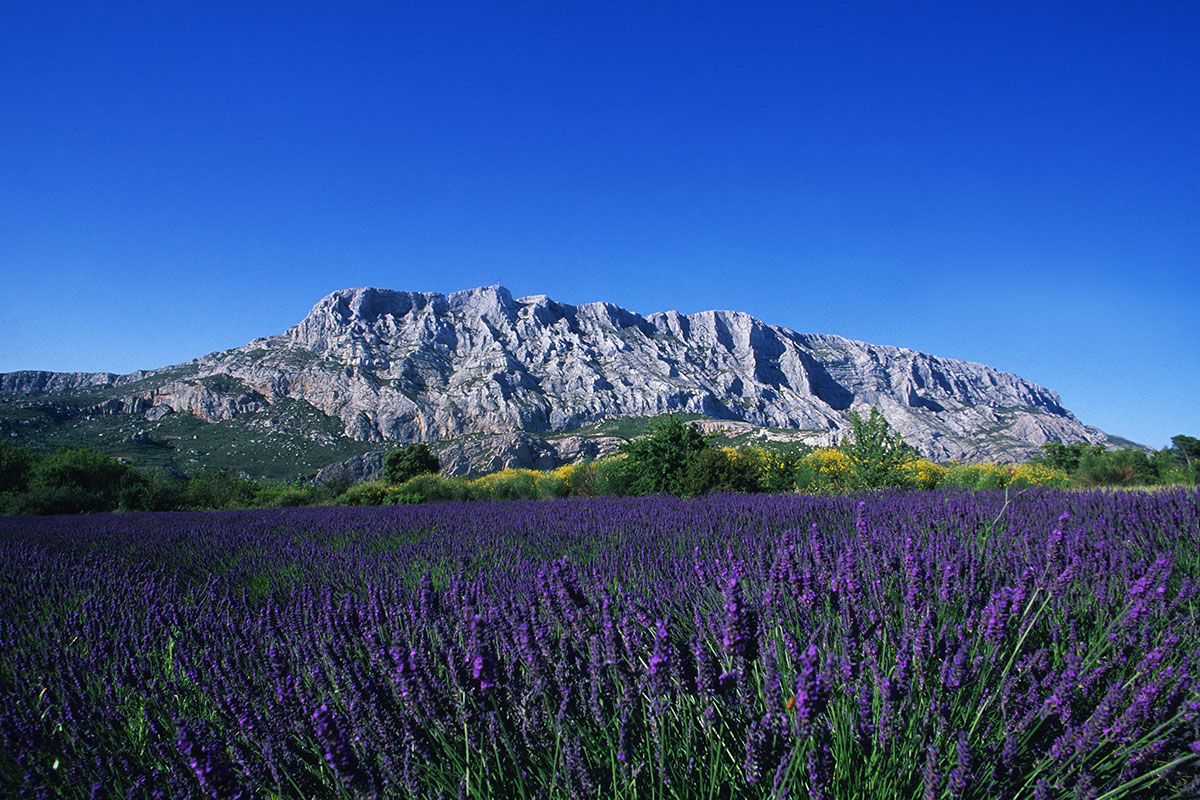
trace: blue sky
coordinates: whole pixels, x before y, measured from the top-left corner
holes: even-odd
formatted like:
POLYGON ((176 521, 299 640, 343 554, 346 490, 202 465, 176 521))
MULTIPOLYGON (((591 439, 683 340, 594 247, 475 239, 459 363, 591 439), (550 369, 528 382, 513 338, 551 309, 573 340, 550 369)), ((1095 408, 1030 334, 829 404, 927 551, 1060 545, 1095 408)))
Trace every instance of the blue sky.
POLYGON ((1053 388, 1084 422, 1158 448, 1179 432, 1200 436, 1200 88, 1200 5, 1190 2, 1050 2, 958 3, 638 3, 629 2, 317 4, 5 3, 0 15, 0 368, 122 372, 170 364, 285 330, 330 290, 366 285, 444 292, 501 282, 516 295, 545 294, 568 303, 608 300, 635 311, 736 309, 796 330, 830 333, 989 364, 1053 388))

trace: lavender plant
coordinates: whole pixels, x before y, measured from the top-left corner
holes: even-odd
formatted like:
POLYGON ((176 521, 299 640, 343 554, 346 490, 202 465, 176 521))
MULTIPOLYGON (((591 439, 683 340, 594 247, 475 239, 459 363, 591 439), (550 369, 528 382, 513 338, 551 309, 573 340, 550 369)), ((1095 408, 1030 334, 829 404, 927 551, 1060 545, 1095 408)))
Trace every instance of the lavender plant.
POLYGON ((731 496, 573 500, 0 520, 0 794, 17 797, 624 798, 1168 798, 1200 796, 1200 693, 1197 688, 1200 491, 1113 495, 1030 490, 1013 499, 997 493, 885 493, 859 497, 731 496))

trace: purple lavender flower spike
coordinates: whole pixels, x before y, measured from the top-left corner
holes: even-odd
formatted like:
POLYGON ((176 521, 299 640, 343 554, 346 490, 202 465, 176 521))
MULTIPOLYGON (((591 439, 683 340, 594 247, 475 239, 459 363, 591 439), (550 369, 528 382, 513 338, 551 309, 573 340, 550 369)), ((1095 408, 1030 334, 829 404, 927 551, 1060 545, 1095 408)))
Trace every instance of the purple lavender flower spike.
POLYGON ((363 788, 369 783, 369 778, 361 768, 349 742, 334 719, 331 711, 325 703, 312 714, 318 740, 322 746, 325 760, 342 782, 348 786, 363 788))
POLYGON ((947 779, 947 790, 951 798, 960 798, 967 787, 971 774, 970 770, 971 760, 967 735, 965 731, 959 733, 956 748, 956 762, 947 779))
POLYGON ((194 732, 182 725, 178 730, 177 739, 178 750, 184 756, 203 789, 215 800, 243 800, 248 796, 238 783, 225 759, 221 758, 213 749, 202 746, 194 732))
POLYGON ((809 727, 815 718, 824 711, 827 700, 824 683, 821 672, 820 654, 816 645, 810 645, 803 654, 797 679, 794 705, 797 727, 796 733, 800 736, 808 736, 809 727))
POLYGON ((725 617, 725 623, 723 642, 725 651, 731 655, 752 660, 757 656, 757 640, 756 621, 753 613, 747 606, 742 590, 739 573, 735 571, 723 573, 723 593, 725 617))
POLYGON ((668 636, 666 621, 661 619, 656 622, 655 642, 654 648, 648 663, 648 669, 651 693, 654 698, 654 712, 660 714, 666 711, 671 692, 672 670, 671 645, 668 636))
POLYGON ((480 692, 486 694, 495 686, 495 661, 487 642, 487 627, 481 615, 473 615, 470 625, 470 634, 467 655, 467 664, 471 678, 479 688, 480 692))
POLYGON ((923 800, 936 800, 940 795, 940 777, 938 772, 939 752, 935 745, 931 744, 926 746, 926 757, 922 772, 923 800))

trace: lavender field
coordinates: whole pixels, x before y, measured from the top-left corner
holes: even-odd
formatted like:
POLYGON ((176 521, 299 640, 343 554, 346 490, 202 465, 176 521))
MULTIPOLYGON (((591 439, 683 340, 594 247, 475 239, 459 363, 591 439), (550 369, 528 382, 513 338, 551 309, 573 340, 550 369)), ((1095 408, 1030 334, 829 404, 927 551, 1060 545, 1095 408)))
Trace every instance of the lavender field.
POLYGON ((898 493, 855 497, 735 496, 453 503, 412 506, 0 519, 0 794, 6 797, 321 798, 1167 798, 1200 796, 1200 582, 1200 492, 1088 493, 1030 490, 1021 493, 898 493))

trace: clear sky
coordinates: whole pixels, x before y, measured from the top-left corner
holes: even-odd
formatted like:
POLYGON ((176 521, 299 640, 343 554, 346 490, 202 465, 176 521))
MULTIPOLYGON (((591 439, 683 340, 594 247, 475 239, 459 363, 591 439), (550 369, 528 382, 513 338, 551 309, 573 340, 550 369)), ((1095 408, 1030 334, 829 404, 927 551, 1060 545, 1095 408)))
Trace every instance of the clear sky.
POLYGON ((1200 436, 1200 9, 1196 2, 813 3, 597 2, 379 3, 0 3, 0 368, 123 372, 171 364, 287 329, 331 290, 367 285, 444 292, 501 282, 516 295, 545 294, 566 303, 608 300, 635 311, 735 309, 799 331, 829 333, 990 364, 1052 388, 1084 422, 1158 448, 1179 432, 1200 436))

